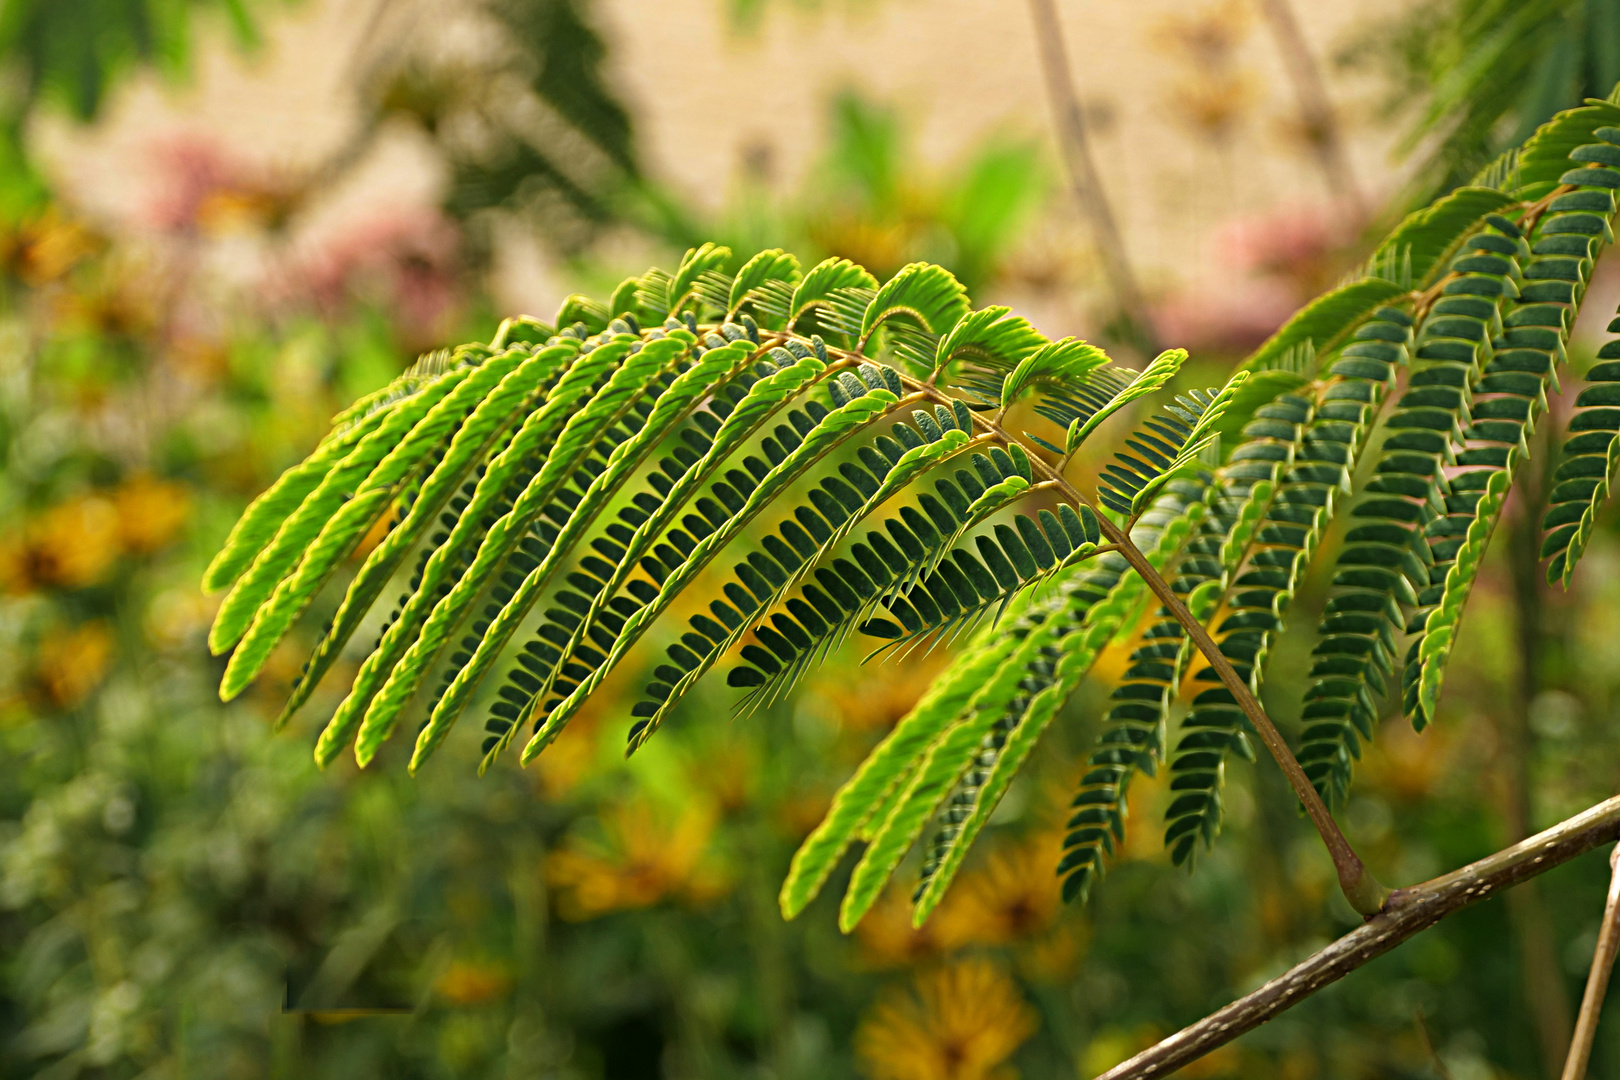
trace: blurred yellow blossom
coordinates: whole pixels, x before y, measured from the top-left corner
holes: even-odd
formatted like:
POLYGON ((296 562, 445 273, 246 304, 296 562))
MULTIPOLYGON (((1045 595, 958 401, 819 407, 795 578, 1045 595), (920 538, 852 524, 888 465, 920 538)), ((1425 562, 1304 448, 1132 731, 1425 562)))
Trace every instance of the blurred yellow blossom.
POLYGON ((688 805, 675 812, 638 795, 604 809, 598 819, 600 834, 592 837, 577 833, 559 850, 550 853, 546 863, 549 880, 557 892, 557 909, 562 918, 575 921, 589 919, 617 910, 647 907, 672 897, 699 905, 726 893, 730 883, 708 846, 715 826, 715 813, 707 807, 688 805))
POLYGON ((872 1007, 855 1034, 855 1052, 864 1071, 875 1080, 1013 1080, 1018 1072, 1005 1061, 1038 1029, 1038 1018, 1013 980, 989 961, 978 957, 917 975, 911 990, 891 994, 872 1007))
POLYGON ((11 275, 32 288, 57 280, 83 259, 96 252, 101 246, 101 240, 80 224, 66 218, 53 206, 40 215, 24 220, 0 233, 0 258, 11 275))
POLYGON ((1059 912, 1060 902, 1054 871, 1060 853, 1057 835, 1014 846, 1005 843, 993 846, 981 867, 963 874, 952 886, 937 915, 940 937, 954 948, 969 944, 1006 945, 1045 931, 1052 926, 1059 912))
POLYGON ((120 520, 114 505, 103 497, 83 496, 52 507, 0 541, 0 581, 9 592, 26 593, 47 586, 78 588, 102 581, 121 551, 120 520))
POLYGON ((60 707, 69 707, 82 701, 99 684, 109 665, 113 644, 112 634, 103 622, 91 621, 69 629, 53 629, 46 634, 38 647, 35 669, 35 678, 40 691, 51 704, 60 707))
POLYGON ((130 477, 113 492, 113 502, 117 515, 120 538, 126 550, 138 554, 149 553, 162 547, 172 539, 187 519, 190 509, 189 493, 182 485, 156 479, 145 473, 130 477))
POLYGON ((454 1005, 473 1005, 500 998, 510 991, 513 981, 512 976, 502 965, 458 960, 453 962, 435 982, 434 988, 440 997, 454 1005))
POLYGON ((940 918, 932 919, 919 928, 912 926, 912 908, 907 891, 891 885, 857 925, 856 935, 862 946, 862 956, 865 962, 874 967, 907 966, 945 951, 946 947, 940 936, 940 918))

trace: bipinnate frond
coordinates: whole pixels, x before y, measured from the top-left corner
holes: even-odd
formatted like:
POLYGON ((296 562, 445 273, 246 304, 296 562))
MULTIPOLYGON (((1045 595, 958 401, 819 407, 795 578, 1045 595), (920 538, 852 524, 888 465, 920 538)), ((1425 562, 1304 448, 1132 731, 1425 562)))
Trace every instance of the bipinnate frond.
MULTIPOLYGON (((1597 102, 1553 118, 1507 164, 1402 221, 1359 275, 1304 308, 1217 389, 1175 389, 1186 353, 1170 349, 1137 372, 1074 338, 1051 341, 1006 306, 978 309, 944 268, 912 263, 886 282, 839 258, 806 269, 780 249, 741 259, 712 243, 621 283, 606 302, 570 296, 554 321, 508 320, 493 341, 437 352, 334 419, 333 432, 248 507, 204 576, 207 589, 227 590, 208 641, 228 659, 221 694, 240 694, 310 612, 331 610, 279 722, 318 701, 316 687, 346 659, 358 667, 315 744, 323 766, 351 746, 361 765, 380 755, 404 720, 417 726, 409 767, 424 768, 469 710, 483 719, 481 770, 516 743, 531 762, 623 664, 652 651, 645 694, 629 709, 629 752, 671 722, 698 679, 723 664, 743 712, 773 702, 850 638, 866 639, 871 664, 949 646, 955 661, 852 775, 796 856, 780 900, 788 917, 801 912, 861 842, 839 921, 853 927, 919 846, 913 918, 929 918, 1046 730, 1107 648, 1127 655, 1078 781, 1058 869, 1066 898, 1091 894, 1124 834, 1132 778, 1169 769, 1164 839, 1172 860, 1189 865, 1222 828, 1224 771, 1231 754, 1253 755, 1239 680, 1255 693, 1335 518, 1347 519, 1331 558, 1296 745, 1305 777, 1326 801, 1345 797, 1358 753, 1395 697, 1419 728, 1434 717, 1447 660, 1486 546, 1548 398, 1598 252, 1611 241, 1620 170, 1620 106, 1597 102), (1089 495, 1064 475, 1070 457, 1112 417, 1131 411, 1135 421, 1089 495), (1001 427, 1007 416, 1034 417, 1018 438, 1001 427)), ((1608 343, 1579 397, 1545 520, 1549 577, 1568 582, 1608 493, 1620 447, 1620 344, 1608 343)))

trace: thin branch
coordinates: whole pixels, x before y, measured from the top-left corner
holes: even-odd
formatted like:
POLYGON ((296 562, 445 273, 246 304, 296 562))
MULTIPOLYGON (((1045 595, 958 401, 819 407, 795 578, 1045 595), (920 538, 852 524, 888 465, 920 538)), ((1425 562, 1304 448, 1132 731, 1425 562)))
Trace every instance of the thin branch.
POLYGON ((1620 837, 1620 797, 1614 797, 1527 840, 1453 872, 1420 885, 1394 891, 1380 914, 1252 993, 1175 1034, 1097 1078, 1101 1080, 1149 1080, 1166 1075, 1269 1020, 1447 916, 1620 837))
POLYGON ((1124 242, 1090 151, 1086 122, 1071 72, 1070 62, 1054 0, 1029 0, 1042 71, 1056 129, 1057 139, 1078 205, 1086 217, 1116 301, 1140 347, 1150 355, 1153 351, 1151 325, 1142 291, 1130 263, 1124 242))
POLYGON ((1370 916, 1381 910, 1390 893, 1366 868, 1336 824, 1327 807, 1281 735, 1243 679, 1237 673, 1202 624, 1188 610, 1168 584, 1124 532, 1099 513, 1102 532, 1114 543, 1172 617, 1178 621, 1243 711, 1289 781, 1333 859, 1344 896, 1358 914, 1370 916))
POLYGON ((1357 183, 1343 141, 1342 132, 1323 81, 1320 70, 1289 0, 1259 0, 1259 6, 1276 39, 1294 89, 1304 136, 1309 144, 1333 196, 1348 204, 1360 223, 1368 217, 1366 200, 1357 183))
POLYGON ((1617 953, 1620 949, 1620 844, 1610 855, 1611 879, 1602 925, 1571 1044, 1562 1074, 1562 1080, 1584 1080, 1606 991, 1617 953))

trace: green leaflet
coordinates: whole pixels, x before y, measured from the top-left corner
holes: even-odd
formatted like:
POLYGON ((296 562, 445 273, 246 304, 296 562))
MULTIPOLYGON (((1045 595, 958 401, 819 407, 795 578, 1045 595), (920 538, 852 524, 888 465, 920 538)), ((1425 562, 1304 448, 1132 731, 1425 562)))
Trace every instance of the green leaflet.
MULTIPOLYGON (((1248 490, 1254 508, 1234 507, 1234 531, 1261 509, 1244 547, 1222 543, 1219 591, 1190 598, 1211 617, 1220 615, 1210 632, 1224 656, 1257 694, 1263 678, 1269 648, 1306 573, 1333 513, 1336 493, 1349 493, 1355 465, 1397 366, 1406 362, 1410 317, 1387 307, 1356 331, 1356 338, 1328 359, 1316 402, 1283 399, 1259 411, 1245 432, 1252 440, 1236 453, 1225 474, 1239 490, 1262 481, 1275 485, 1263 504, 1248 490)), ((1176 864, 1191 860, 1199 841, 1212 845, 1222 819, 1221 791, 1226 753, 1237 747, 1247 722, 1235 700, 1210 666, 1194 662, 1192 681, 1205 687, 1195 693, 1171 765, 1177 794, 1166 811, 1165 842, 1176 864)))
POLYGON ((1049 342, 1024 356, 1004 378, 999 401, 1003 410, 1011 407, 1029 387, 1050 383, 1082 383, 1095 371, 1111 362, 1106 353, 1096 347, 1071 337, 1049 342))
MULTIPOLYGON (((522 473, 526 462, 552 440, 576 404, 613 365, 612 355, 598 350, 574 361, 547 396, 546 404, 529 414, 506 449, 492 461, 446 539, 436 547, 422 570, 420 583, 397 618, 387 627, 378 645, 363 661, 351 688, 317 741, 315 760, 323 767, 329 764, 351 739, 379 688, 414 641, 422 623, 460 568, 461 553, 486 524, 485 518, 504 498, 509 484, 522 473)), ((575 356, 577 345, 566 339, 536 355, 550 362, 565 363, 575 356)))
MULTIPOLYGON (((699 678, 748 632, 750 624, 748 613, 739 613, 742 617, 716 640, 706 641, 701 645, 695 640, 685 643, 698 658, 697 663, 689 666, 674 682, 657 710, 638 725, 632 736, 631 750, 638 748, 660 725, 664 717, 699 678)), ((815 567, 849 530, 882 502, 869 499, 824 539, 817 535, 814 541, 818 549, 793 566, 780 568, 782 579, 767 596, 755 597, 758 606, 752 610, 761 615, 770 611, 780 603, 790 589, 815 567)), ((968 441, 966 433, 959 428, 952 428, 943 432, 937 440, 908 452, 925 451, 932 447, 941 447, 941 452, 934 455, 931 461, 938 463, 946 447, 964 447, 968 441)), ((832 495, 822 491, 827 496, 816 503, 823 515, 847 512, 832 495)), ((805 615, 801 620, 830 616, 829 605, 835 610, 840 606, 828 596, 815 608, 824 615, 805 615)), ((872 592, 864 602, 850 612, 851 617, 875 604, 880 594, 872 592)), ((878 390, 887 391, 881 378, 875 377, 871 380, 875 385, 861 385, 862 394, 878 390)), ((926 465, 910 470, 913 477, 926 465)), ((811 650, 805 650, 805 659, 809 658, 811 650)), ((711 631, 720 631, 719 626, 713 625, 711 631)), ((813 515, 815 510, 803 508, 813 515)), ((919 458, 911 463, 915 467, 919 458)))
MULTIPOLYGON (((631 343, 621 337, 577 360, 575 368, 594 362, 611 371, 608 381, 584 406, 568 417, 546 460, 507 513, 490 526, 470 566, 447 595, 434 606, 420 632, 369 705, 356 739, 356 760, 364 767, 391 734, 399 715, 461 623, 541 511, 589 453, 600 434, 620 421, 630 405, 643 395, 669 359, 660 353, 628 353, 631 343)), ((573 402, 548 400, 544 412, 557 405, 565 412, 573 402)))
POLYGON ((1489 188, 1463 186, 1432 204, 1414 212, 1404 219, 1381 245, 1370 261, 1375 265, 1393 264, 1401 267, 1401 276, 1409 280, 1413 289, 1429 288, 1441 276, 1463 242, 1480 228, 1487 214, 1500 213, 1518 202, 1512 195, 1489 188))
POLYGON ((1620 185, 1620 172, 1585 161, 1612 154, 1620 133, 1611 126, 1620 116, 1620 109, 1604 103, 1562 113, 1540 129, 1521 155, 1522 192, 1540 192, 1551 182, 1557 194, 1526 239, 1529 249, 1516 299, 1509 303, 1502 332, 1474 392, 1466 438, 1472 445, 1456 457, 1466 469, 1449 478, 1444 510, 1425 530, 1435 562, 1407 629, 1412 636, 1403 677, 1403 705, 1419 729, 1432 719, 1458 626, 1487 545, 1519 467, 1528 456, 1527 434, 1547 408, 1547 388, 1557 386, 1557 365, 1566 359, 1566 343, 1598 251, 1612 231, 1613 193, 1620 185), (1565 170, 1554 176, 1556 148, 1563 148, 1565 170), (1596 136, 1603 142, 1581 141, 1596 136))
POLYGON ((1076 417, 1069 427, 1065 441, 1065 452, 1071 455, 1080 448, 1091 434, 1102 422, 1129 403, 1162 389, 1173 379, 1188 356, 1185 349, 1171 349, 1162 353, 1133 379, 1110 397, 1106 403, 1086 417, 1076 417))
POLYGON ((777 248, 757 253, 739 270, 731 285, 726 311, 728 320, 736 318, 746 304, 763 323, 770 329, 780 329, 786 325, 789 305, 792 300, 794 289, 800 279, 800 270, 797 258, 777 248))
MULTIPOLYGON (((1539 555, 1550 560, 1546 571, 1549 583, 1561 582, 1566 589, 1594 528, 1598 514, 1608 498, 1620 453, 1620 393, 1620 341, 1608 341, 1598 351, 1598 362, 1584 375, 1589 385, 1581 391, 1557 467, 1542 526, 1546 532, 1539 555)), ((1610 322, 1610 333, 1620 328, 1620 317, 1610 322)))
POLYGON ((562 667, 601 618, 606 605, 613 599, 679 512, 739 447, 828 368, 812 354, 797 359, 785 349, 772 351, 772 361, 784 365, 770 375, 754 383, 716 433, 704 457, 683 474, 644 523, 637 527, 612 573, 592 600, 592 605, 561 650, 563 659, 555 664, 511 729, 527 721, 551 690, 562 667))
POLYGON ((880 288, 863 314, 856 349, 863 351, 874 333, 885 323, 895 318, 910 318, 928 334, 944 335, 967 314, 969 303, 964 288, 955 277, 941 267, 924 263, 910 263, 880 288))
MULTIPOLYGON (((727 594, 750 612, 757 644, 742 649, 745 665, 732 671, 729 684, 754 687, 744 705, 781 693, 881 602, 901 618, 912 637, 938 638, 948 631, 974 624, 993 606, 1004 610, 1019 592, 1062 569, 1060 561, 1086 542, 1085 524, 1071 512, 1068 528, 1049 512, 1045 529, 1027 517, 975 539, 979 558, 961 549, 950 551, 954 563, 940 563, 950 542, 939 537, 952 522, 966 521, 970 506, 961 486, 981 490, 984 480, 1010 474, 1024 484, 1013 458, 995 447, 989 456, 974 454, 972 463, 982 480, 959 470, 955 478, 936 481, 940 498, 919 494, 920 513, 909 506, 884 523, 888 536, 873 530, 843 558, 825 559, 840 537, 827 523, 838 524, 871 508, 846 481, 876 492, 885 459, 873 451, 863 457, 866 468, 847 463, 839 468, 843 480, 829 478, 810 496, 814 507, 799 507, 794 522, 783 524, 779 539, 766 537, 765 547, 736 568, 743 587, 727 594), (814 581, 770 617, 770 627, 761 621, 814 566, 814 581), (931 612, 925 621, 916 614, 917 607, 931 612), (911 583, 926 572, 928 580, 911 587, 911 583)), ((749 631, 750 619, 714 604, 710 608, 728 624, 729 631, 703 616, 690 620, 694 632, 669 651, 682 669, 660 668, 647 691, 658 703, 650 714, 640 702, 632 713, 649 718, 632 729, 632 749, 641 745, 684 691, 749 631)), ((879 637, 903 633, 884 620, 882 630, 867 622, 862 631, 879 637)), ((956 417, 938 406, 939 424, 971 422, 965 409, 956 417)), ((923 412, 914 413, 919 428, 938 434, 923 412)))
POLYGON ((672 315, 679 315, 692 302, 701 298, 700 293, 701 279, 704 274, 719 271, 731 257, 731 249, 708 241, 699 247, 688 250, 668 287, 667 312, 672 315))
POLYGON ((971 697, 1017 645, 1016 640, 986 628, 964 652, 964 657, 931 685, 925 695, 867 757, 852 778, 840 788, 821 824, 808 836, 797 851, 778 897, 784 918, 794 919, 818 893, 849 845, 889 792, 901 790, 917 757, 954 720, 971 697))
MULTIPOLYGON (((1023 318, 1010 315, 1010 307, 994 306, 964 315, 940 340, 934 361, 934 372, 936 376, 955 361, 966 360, 990 369, 1003 371, 1015 368, 1024 360, 1051 343, 1023 318)), ((1101 350, 1091 350, 1101 356, 1101 350)))
POLYGON ((379 410, 390 407, 455 367, 477 365, 495 352, 494 348, 478 343, 467 343, 452 350, 441 349, 424 355, 381 389, 363 397, 334 416, 330 422, 330 429, 322 444, 345 435, 351 426, 379 410))
POLYGON ((1607 102, 1589 100, 1587 105, 1559 113, 1536 130, 1519 152, 1517 175, 1520 185, 1513 194, 1522 199, 1534 199, 1561 182, 1562 175, 1572 167, 1571 155, 1578 147, 1598 140, 1597 128, 1620 126, 1620 106, 1607 102))
MULTIPOLYGON (((413 773, 445 737, 468 699, 535 602, 602 510, 649 453, 719 382, 733 375, 750 356, 753 346, 746 341, 707 351, 695 364, 680 375, 656 401, 651 415, 631 439, 619 445, 608 460, 608 468, 593 480, 539 566, 529 572, 518 589, 481 636, 471 659, 460 668, 417 740, 410 767, 413 773)), ((648 344, 639 356, 651 372, 672 363, 687 350, 684 341, 668 338, 648 344)))
POLYGON ((902 858, 915 841, 941 802, 945 799, 1000 714, 994 709, 978 707, 978 702, 1012 690, 1024 675, 1023 647, 1001 661, 988 681, 978 687, 966 708, 966 717, 954 720, 928 748, 908 780, 903 791, 863 853, 840 905, 839 926, 848 933, 871 907, 902 858))
POLYGON ((437 380, 384 414, 384 419, 333 467, 287 519, 226 596, 217 613, 209 637, 210 648, 216 655, 237 642, 246 630, 254 614, 269 597, 284 574, 289 571, 332 514, 342 506, 347 492, 360 484, 424 415, 474 369, 460 368, 437 380))
POLYGON ((657 598, 629 618, 607 655, 606 660, 555 709, 525 747, 521 759, 527 764, 554 738, 592 691, 645 631, 720 550, 790 482, 834 446, 872 420, 905 401, 884 389, 874 390, 828 414, 781 464, 772 469, 748 498, 743 508, 722 527, 700 541, 681 566, 677 567, 663 585, 657 598))
POLYGON ((1488 223, 1451 248, 1455 258, 1434 270, 1447 272, 1445 294, 1433 304, 1417 332, 1413 375, 1385 424, 1386 436, 1364 497, 1350 508, 1352 522, 1334 569, 1334 592, 1326 607, 1304 703, 1301 765, 1329 804, 1346 798, 1361 739, 1371 739, 1376 718, 1375 697, 1386 697, 1405 620, 1399 603, 1428 588, 1434 558, 1425 529, 1439 516, 1450 493, 1445 468, 1456 464, 1476 387, 1482 385, 1482 367, 1503 330, 1501 305, 1515 289, 1520 240, 1488 223))
POLYGON ((488 359, 458 384, 394 447, 349 500, 322 527, 293 573, 282 579, 268 602, 261 606, 230 659, 222 681, 222 694, 233 696, 255 678, 271 652, 342 559, 346 557, 398 495, 398 486, 416 472, 497 382, 516 366, 526 354, 516 350, 488 359))
MULTIPOLYGON (((987 772, 967 802, 969 809, 961 821, 948 823, 951 831, 942 851, 934 855, 931 873, 926 866, 924 878, 914 902, 913 925, 921 927, 941 900, 973 844, 1052 719, 1089 673, 1099 654, 1118 633, 1146 587, 1140 576, 1127 571, 1123 558, 1113 554, 1110 559, 1116 582, 1100 597, 1077 589, 1048 637, 1028 641, 1020 651, 1029 677, 1014 688, 1016 696, 1005 702, 985 701, 980 707, 1000 710, 1012 723, 987 772), (1055 665, 1043 653, 1057 652, 1055 665), (1031 694, 1030 680, 1042 685, 1031 694)), ((1164 509, 1171 516, 1167 523, 1149 522, 1135 532, 1151 564, 1162 570, 1179 552, 1203 515, 1203 505, 1172 497, 1164 509)))
POLYGON ((811 269, 802 279, 795 290, 790 303, 789 329, 795 328, 801 319, 826 309, 837 307, 842 295, 850 290, 877 290, 878 282, 866 269, 846 259, 829 258, 811 269))
POLYGON ((518 411, 544 383, 553 377, 573 354, 571 349, 545 349, 521 361, 478 405, 469 420, 458 429, 447 452, 422 485, 407 514, 369 554, 347 591, 329 629, 316 647, 275 725, 279 730, 306 701, 384 589, 406 555, 421 538, 470 471, 485 459, 518 419, 518 411))
POLYGON ((1368 277, 1345 285, 1318 298, 1297 313, 1243 362, 1243 368, 1259 372, 1285 360, 1292 351, 1305 347, 1318 354, 1325 354, 1333 350, 1358 326, 1381 306, 1396 300, 1408 291, 1405 287, 1380 277, 1368 277))
POLYGON ((384 409, 367 413, 339 435, 327 439, 304 461, 284 471, 271 487, 252 501, 233 527, 220 551, 216 554, 205 572, 203 588, 207 593, 217 592, 237 579, 308 495, 316 489, 327 474, 389 415, 384 409))
POLYGON ((564 300, 555 317, 554 321, 559 330, 577 325, 583 326, 585 335, 600 333, 606 326, 611 316, 606 306, 591 298, 578 294, 572 294, 564 300))
MULTIPOLYGON (((855 871, 840 908, 840 925, 847 933, 873 904, 893 871, 977 755, 981 744, 1014 698, 1019 697, 1030 661, 1068 626, 1067 620, 1048 619, 1033 626, 1011 654, 1005 655, 988 679, 981 676, 964 708, 951 725, 930 745, 898 797, 888 809, 855 871)), ((1092 629, 1086 640, 1105 642, 1110 633, 1100 627, 1092 629)))

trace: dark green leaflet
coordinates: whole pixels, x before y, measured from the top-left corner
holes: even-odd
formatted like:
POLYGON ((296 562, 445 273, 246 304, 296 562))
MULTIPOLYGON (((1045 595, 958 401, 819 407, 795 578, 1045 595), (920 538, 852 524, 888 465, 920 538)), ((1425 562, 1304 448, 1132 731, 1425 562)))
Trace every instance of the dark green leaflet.
POLYGON ((1327 605, 1303 708, 1305 727, 1299 761, 1328 804, 1346 798, 1361 739, 1372 739, 1378 699, 1386 697, 1405 620, 1402 613, 1428 585, 1434 559, 1426 532, 1452 492, 1443 470, 1457 461, 1456 451, 1471 420, 1472 395, 1502 327, 1501 307, 1513 290, 1521 241, 1489 223, 1461 244, 1461 253, 1450 263, 1442 292, 1417 331, 1413 375, 1385 425, 1388 432, 1365 497, 1350 509, 1356 524, 1348 531, 1332 577, 1335 590, 1327 605))
MULTIPOLYGON (((1254 462, 1274 468, 1276 479, 1249 536, 1218 602, 1208 609, 1220 620, 1211 634, 1236 672, 1258 691, 1271 638, 1282 626, 1286 611, 1309 566, 1339 492, 1348 493, 1353 468, 1397 366, 1406 362, 1411 317, 1386 307, 1357 330, 1351 343, 1327 360, 1326 378, 1312 409, 1280 400, 1288 409, 1271 418, 1264 409, 1251 425, 1280 422, 1272 462, 1256 447, 1254 462), (1297 424, 1305 423, 1305 435, 1292 455, 1288 454, 1297 424)), ((1209 844, 1218 831, 1223 811, 1220 795, 1225 757, 1248 722, 1212 668, 1195 662, 1192 679, 1196 689, 1171 765, 1176 795, 1166 813, 1166 844, 1178 864, 1192 857, 1200 836, 1209 844)))
MULTIPOLYGON (((1599 348, 1597 361, 1584 376, 1589 385, 1581 391, 1556 470, 1543 523, 1545 534, 1540 555, 1548 559, 1547 581, 1563 583, 1566 588, 1594 528, 1598 512, 1607 501, 1620 450, 1620 360, 1620 341, 1611 340, 1599 348)), ((1620 318, 1612 320, 1607 329, 1612 333, 1620 329, 1620 318)))
MULTIPOLYGON (((1020 473, 1012 458, 997 448, 990 455, 972 454, 973 473, 963 468, 893 516, 840 557, 814 570, 815 581, 754 629, 756 642, 742 647, 744 663, 728 675, 730 685, 753 688, 746 703, 780 693, 857 624, 868 635, 902 642, 934 639, 970 626, 992 609, 1003 609, 1022 588, 1058 570, 1063 561, 1097 539, 1097 525, 1065 505, 1058 516, 1043 510, 1039 520, 1021 515, 974 540, 974 551, 959 547, 946 551, 946 539, 966 521, 970 506, 992 486, 1020 473), (901 623, 866 617, 881 604, 901 623)), ((869 470, 848 463, 840 473, 851 485, 838 484, 813 508, 803 507, 764 548, 736 567, 744 596, 758 601, 749 611, 774 608, 794 576, 827 553, 845 516, 863 508, 858 495, 877 490, 885 463, 899 461, 900 440, 889 440, 887 457, 877 452, 863 459, 869 470)), ((638 704, 636 714, 655 719, 666 709, 668 692, 691 675, 669 668, 647 691, 652 700, 638 704)), ((739 624, 698 657, 710 663, 743 635, 739 624)), ((895 425, 893 432, 916 441, 922 437, 906 425, 895 425)))
MULTIPOLYGON (((1490 537, 1518 469, 1528 455, 1527 433, 1546 409, 1546 390, 1557 385, 1556 366, 1566 358, 1566 343, 1597 252, 1607 236, 1614 206, 1603 203, 1620 185, 1620 172, 1593 164, 1557 173, 1556 199, 1569 200, 1539 218, 1530 233, 1517 297, 1507 305, 1502 334, 1491 342, 1492 353, 1474 390, 1470 425, 1463 433, 1469 447, 1457 454, 1457 464, 1467 469, 1451 477, 1443 511, 1425 530, 1436 561, 1407 628, 1412 637, 1403 674, 1403 706, 1419 729, 1432 719, 1457 628, 1490 537)), ((1594 133, 1605 142, 1566 147, 1564 165, 1574 165, 1585 145, 1620 145, 1620 129, 1600 128, 1594 133)), ((1540 152, 1527 191, 1537 190, 1554 163, 1547 152, 1540 152)), ((1543 129, 1564 145, 1569 118, 1594 110, 1577 110, 1543 129)), ((1504 232, 1518 231, 1511 223, 1502 222, 1504 232)))
MULTIPOLYGON (((654 489, 637 497, 634 532, 597 553, 608 561, 594 560, 567 580, 572 589, 558 595, 558 606, 547 610, 546 623, 522 652, 485 728, 498 740, 485 753, 497 752, 541 704, 548 714, 559 702, 551 691, 567 695, 601 668, 628 619, 658 597, 659 586, 704 537, 735 511, 771 467, 751 454, 711 487, 710 497, 697 499, 697 512, 665 532, 679 512, 722 467, 734 450, 771 420, 806 385, 826 369, 821 359, 795 341, 789 349, 773 349, 741 397, 709 403, 712 418, 684 436, 689 447, 676 450, 649 479, 654 489), (649 580, 631 580, 630 573, 639 567, 649 580)), ((806 402, 803 409, 791 409, 762 447, 773 461, 783 458, 826 412, 817 402, 806 402)))
MULTIPOLYGON (((1113 855, 1116 842, 1124 840, 1127 795, 1131 780, 1140 772, 1153 777, 1165 752, 1167 714, 1189 659, 1182 627, 1159 606, 1142 632, 1121 683, 1114 690, 1085 773, 1072 803, 1057 874, 1063 878, 1062 894, 1066 901, 1084 901, 1105 870, 1104 855, 1113 855)), ((1223 579, 1222 549, 1238 521, 1247 490, 1244 481, 1229 479, 1210 490, 1207 508, 1188 499, 1201 488, 1195 484, 1179 494, 1182 502, 1201 511, 1182 549, 1164 553, 1163 568, 1174 592, 1186 602, 1199 586, 1223 579)))
POLYGON ((910 398, 898 398, 888 389, 874 389, 823 416, 761 480, 739 511, 727 518, 723 525, 698 541, 694 549, 670 573, 660 589, 658 598, 631 616, 600 666, 548 715, 524 750, 524 760, 529 760, 546 746, 583 702, 586 696, 655 620, 737 533, 802 473, 866 425, 908 402, 910 398))
MULTIPOLYGON (((936 829, 928 847, 914 896, 914 922, 920 926, 940 901, 971 846, 996 809, 1011 782, 1058 711, 1084 680, 1101 651, 1118 635, 1137 610, 1146 587, 1119 555, 1109 552, 1074 577, 1066 589, 1068 601, 1054 612, 1045 636, 1020 656, 1024 675, 1000 698, 980 702, 980 707, 1000 713, 938 815, 936 829)), ((1203 513, 1195 487, 1177 482, 1141 518, 1131 535, 1153 565, 1162 568, 1174 563, 1203 513)))

